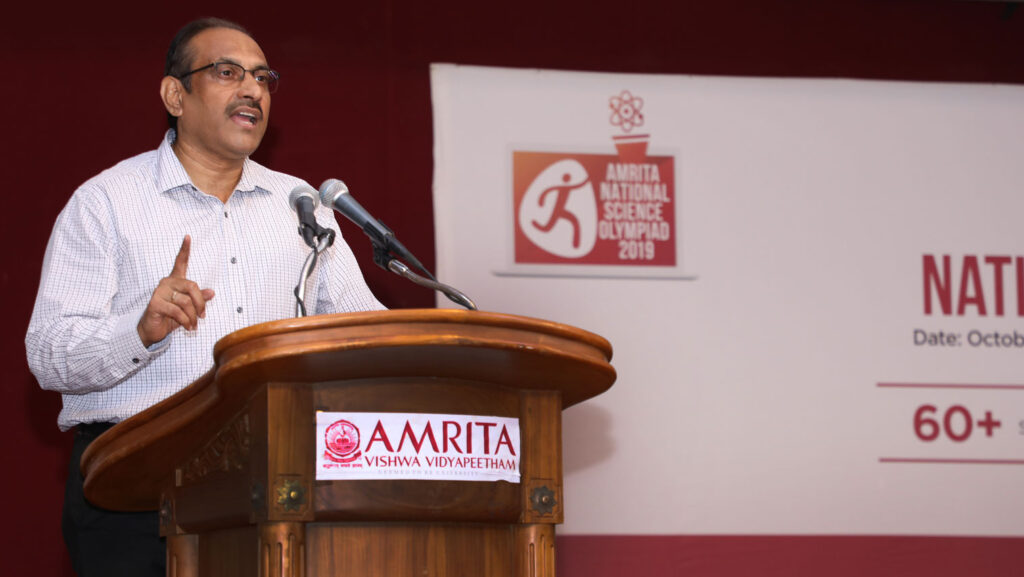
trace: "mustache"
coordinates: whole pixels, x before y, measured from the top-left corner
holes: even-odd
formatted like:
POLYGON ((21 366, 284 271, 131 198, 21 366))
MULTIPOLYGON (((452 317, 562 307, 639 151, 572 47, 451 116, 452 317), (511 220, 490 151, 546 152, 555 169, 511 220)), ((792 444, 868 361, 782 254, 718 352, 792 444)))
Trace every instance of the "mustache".
POLYGON ((233 115, 239 108, 249 108, 257 110, 261 118, 263 117, 263 111, 260 102, 256 100, 243 98, 233 102, 229 105, 227 110, 228 116, 233 115))

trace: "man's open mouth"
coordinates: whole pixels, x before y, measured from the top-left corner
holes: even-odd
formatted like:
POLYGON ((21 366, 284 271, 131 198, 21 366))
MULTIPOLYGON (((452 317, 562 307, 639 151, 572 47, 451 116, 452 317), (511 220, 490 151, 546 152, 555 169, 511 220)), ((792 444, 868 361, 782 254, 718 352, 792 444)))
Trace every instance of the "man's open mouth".
POLYGON ((254 113, 245 111, 239 111, 234 114, 234 116, 239 117, 247 121, 252 125, 256 124, 258 120, 258 116, 254 113))

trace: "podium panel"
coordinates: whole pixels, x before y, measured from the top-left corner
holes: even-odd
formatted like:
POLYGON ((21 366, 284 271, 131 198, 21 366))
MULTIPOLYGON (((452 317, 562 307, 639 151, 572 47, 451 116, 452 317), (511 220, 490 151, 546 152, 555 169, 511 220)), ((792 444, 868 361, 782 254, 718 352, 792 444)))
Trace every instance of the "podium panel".
POLYGON ((559 324, 509 315, 449 310, 416 310, 328 315, 261 324, 229 335, 216 344, 214 369, 181 392, 109 430, 89 447, 82 459, 86 495, 96 505, 115 510, 160 509, 161 533, 168 538, 169 574, 176 577, 199 576, 484 575, 536 576, 554 574, 554 526, 563 520, 561 410, 607 390, 615 380, 610 344, 599 336, 559 324), (477 415, 515 419, 519 428, 519 482, 413 479, 317 480, 317 412, 477 415))

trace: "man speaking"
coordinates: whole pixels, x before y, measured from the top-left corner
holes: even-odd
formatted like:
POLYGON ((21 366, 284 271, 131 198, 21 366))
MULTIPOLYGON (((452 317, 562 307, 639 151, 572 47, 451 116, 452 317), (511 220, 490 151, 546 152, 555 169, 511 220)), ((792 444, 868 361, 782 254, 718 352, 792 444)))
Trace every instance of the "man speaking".
MULTIPOLYGON (((81 577, 164 575, 165 547, 159 538, 157 513, 120 513, 95 508, 83 498, 79 461, 87 445, 107 428, 170 396, 211 369, 213 344, 226 334, 249 325, 293 316, 295 305, 293 290, 308 249, 300 235, 287 195, 304 181, 266 168, 248 159, 264 138, 278 76, 253 38, 239 25, 219 19, 202 19, 183 26, 171 43, 159 92, 171 125, 158 149, 125 160, 81 185, 58 217, 47 247, 40 286, 26 339, 29 366, 43 388, 62 392, 63 404, 57 423, 62 430, 76 428, 63 514, 63 532, 74 568, 81 577)), ((366 285, 351 252, 341 237, 320 257, 316 275, 307 281, 304 299, 312 313, 325 313, 383 309, 366 285)), ((322 206, 315 215, 320 226, 337 230, 331 210, 322 206)))

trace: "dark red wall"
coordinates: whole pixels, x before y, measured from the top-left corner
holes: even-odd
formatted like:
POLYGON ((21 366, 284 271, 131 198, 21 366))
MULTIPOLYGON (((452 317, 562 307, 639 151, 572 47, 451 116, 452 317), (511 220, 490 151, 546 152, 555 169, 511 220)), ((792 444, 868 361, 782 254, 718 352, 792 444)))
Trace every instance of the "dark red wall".
MULTIPOLYGON (((342 177, 362 203, 396 231, 430 268, 434 263, 432 211, 432 134, 428 68, 429 62, 681 74, 788 76, 1024 83, 1024 16, 1010 4, 966 1, 848 0, 617 1, 423 2, 392 1, 355 3, 337 2, 314 7, 293 3, 82 3, 71 6, 40 2, 5 8, 0 20, 0 101, 4 115, 0 145, 6 182, 0 274, 7 320, 3 336, 4 393, 0 416, 3 426, 4 573, 11 575, 70 575, 59 534, 59 512, 69 439, 54 426, 60 397, 40 390, 26 367, 23 339, 37 287, 42 255, 54 218, 78 184, 121 159, 156 146, 166 125, 157 92, 166 45, 179 26, 195 16, 220 15, 248 26, 284 79, 273 103, 271 130, 256 158, 277 169, 303 177, 316 186, 327 177, 342 177)), ((372 267, 365 238, 346 224, 342 228, 359 256, 373 290, 390 307, 431 307, 434 296, 372 267)))

